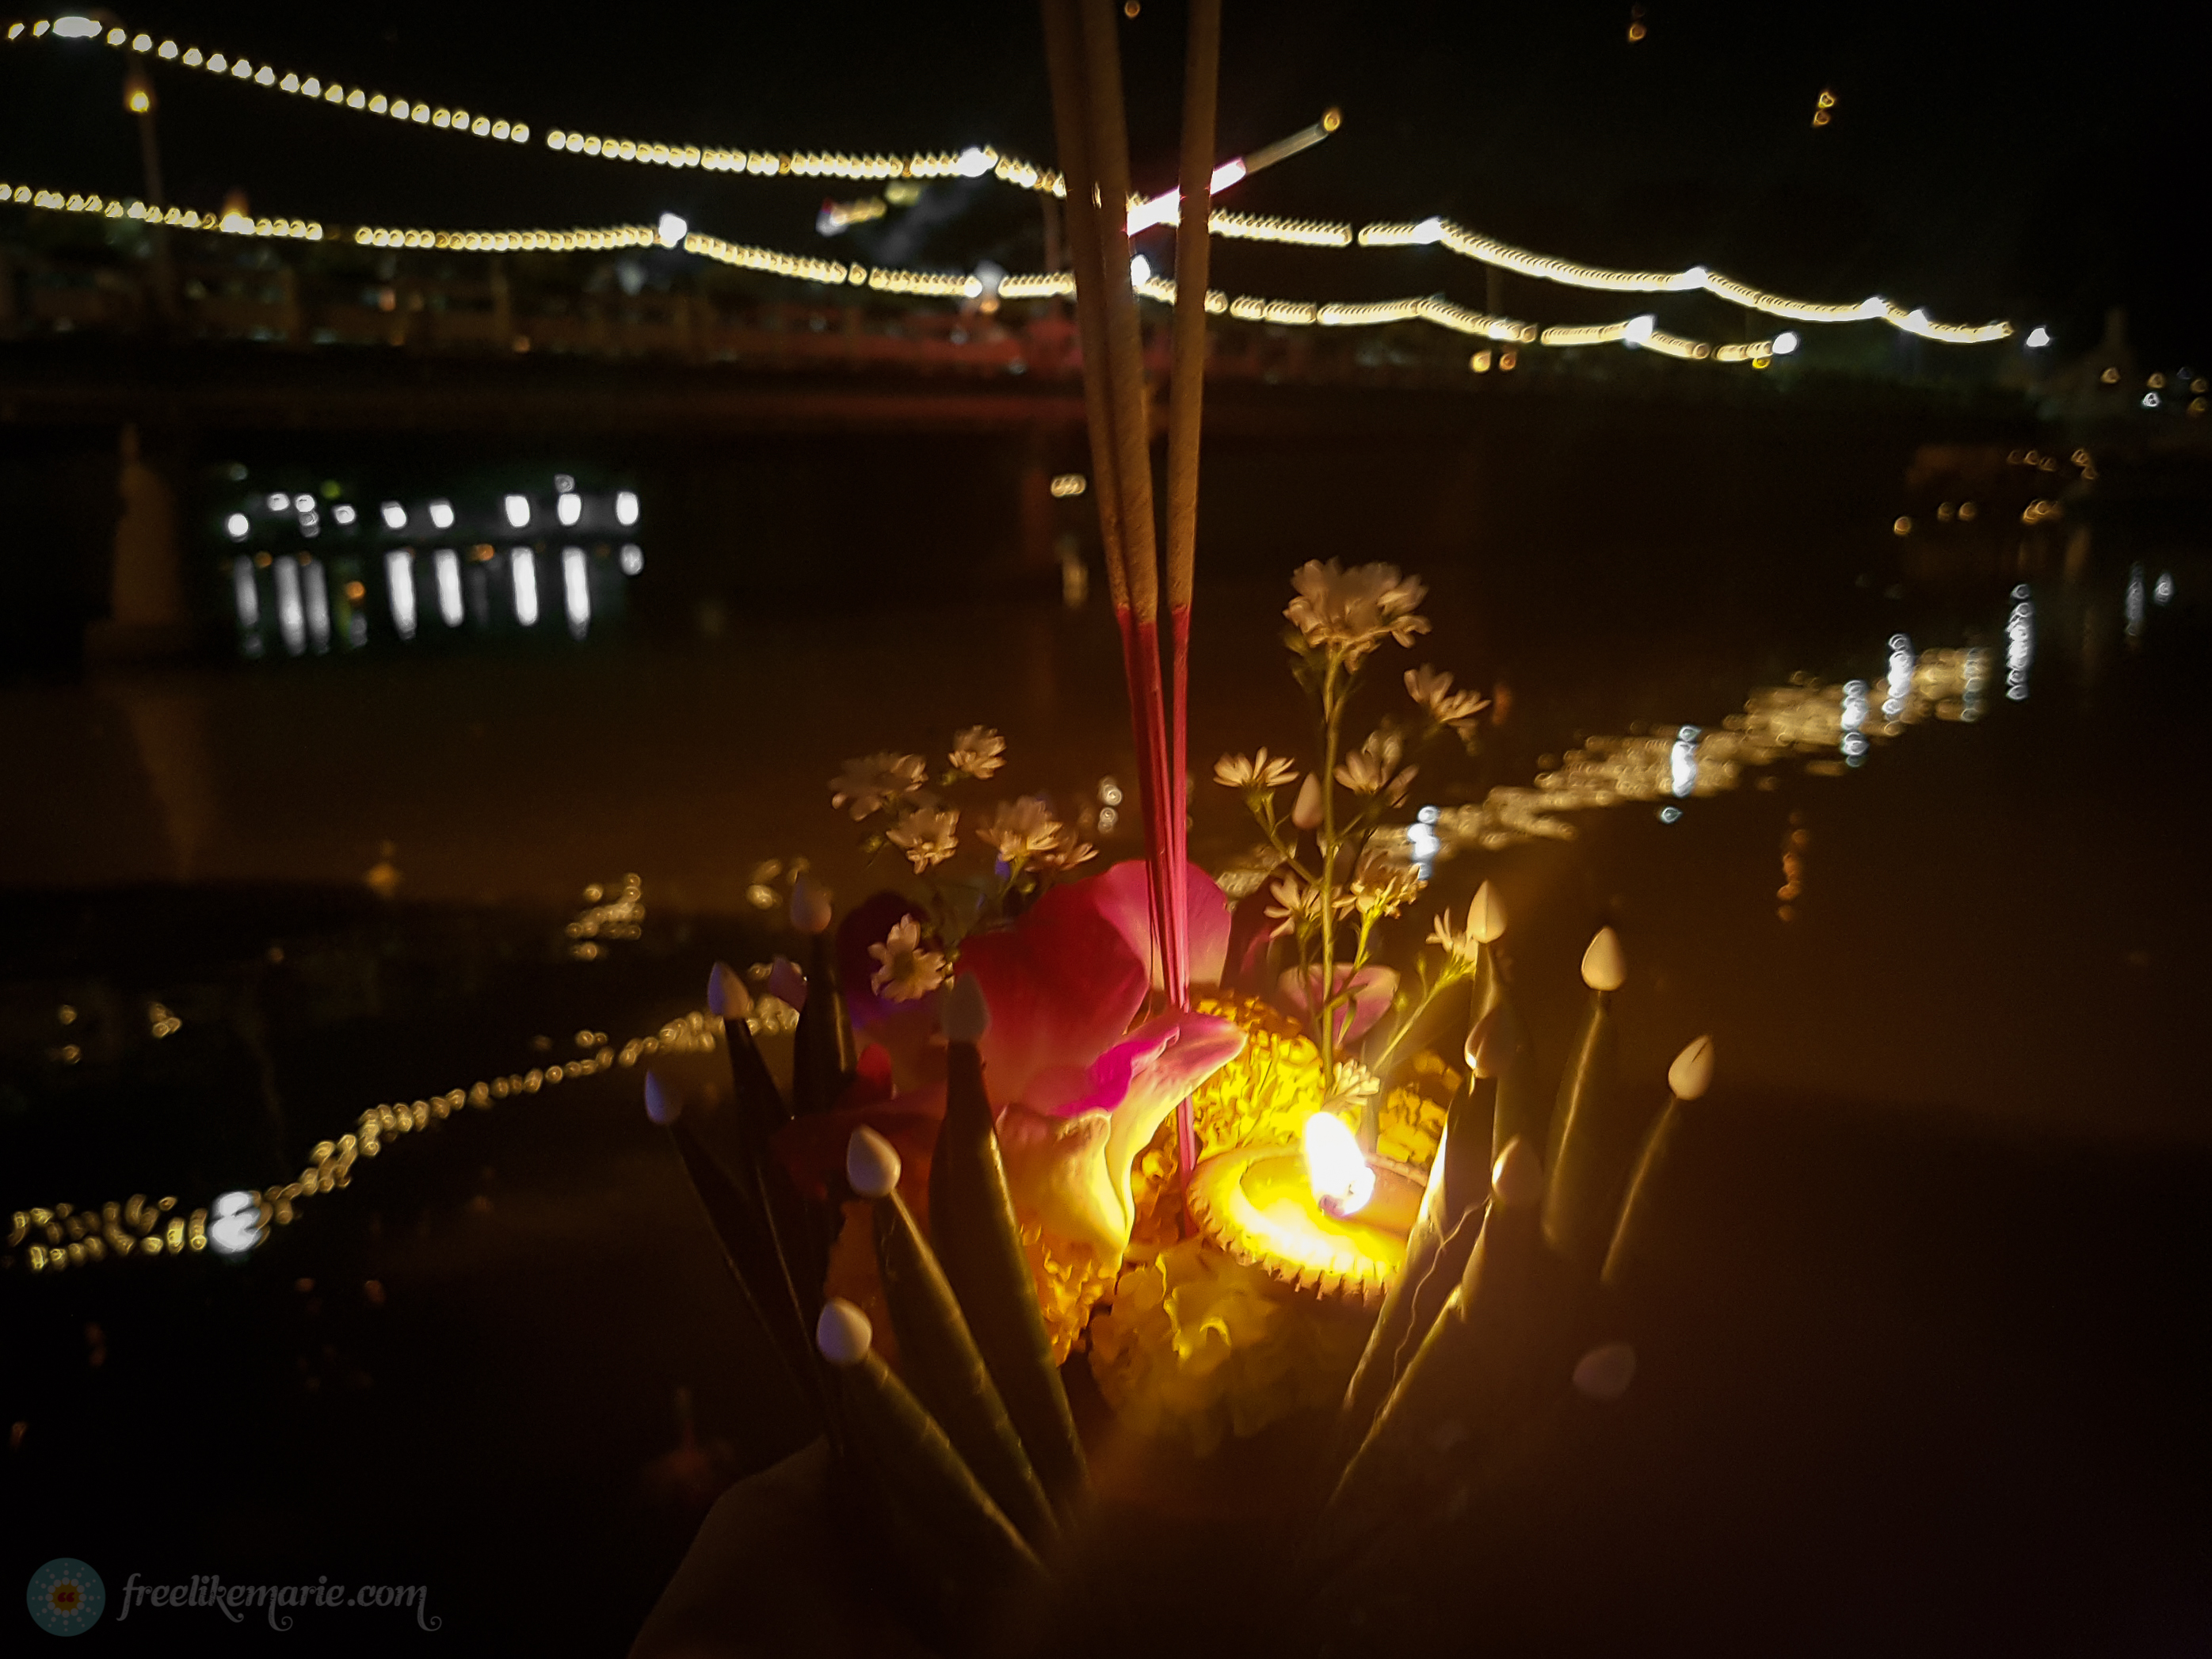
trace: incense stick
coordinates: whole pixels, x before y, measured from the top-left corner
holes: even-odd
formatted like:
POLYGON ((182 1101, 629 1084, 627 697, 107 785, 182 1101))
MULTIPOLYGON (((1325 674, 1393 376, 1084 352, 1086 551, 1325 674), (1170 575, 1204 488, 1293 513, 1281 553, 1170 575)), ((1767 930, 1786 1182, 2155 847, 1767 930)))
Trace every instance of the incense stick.
MULTIPOLYGON (((1070 252, 1078 289, 1076 314, 1085 368, 1083 386, 1109 588, 1121 639, 1149 856, 1160 840, 1164 770, 1141 689, 1147 678, 1139 641, 1130 544, 1125 532, 1120 457, 1107 337, 1108 298, 1102 263, 1101 202, 1107 198, 1096 185, 1083 45, 1073 0, 1045 0, 1042 9, 1061 170, 1066 179, 1070 252)), ((1157 883, 1148 873, 1147 893, 1157 964, 1165 981, 1165 913, 1157 883)), ((1149 487, 1149 460, 1139 450, 1140 465, 1149 487)), ((1158 684, 1156 661, 1149 679, 1158 684)))
POLYGON ((1129 176, 1116 26, 1109 0, 1090 0, 1081 6, 1081 58, 1091 166, 1096 189, 1097 305, 1105 348, 1104 374, 1112 429, 1125 563, 1128 577, 1136 672, 1129 683, 1133 704, 1141 714, 1147 775, 1148 886, 1164 985, 1171 988, 1187 983, 1181 919, 1172 908, 1169 883, 1171 793, 1159 638, 1159 579, 1141 334, 1131 278, 1126 221, 1129 176))
MULTIPOLYGON (((1184 214, 1177 228, 1168 447, 1166 539, 1167 590, 1171 638, 1169 899, 1179 934, 1188 927, 1188 661, 1194 581, 1210 239, 1209 229, 1219 52, 1220 0, 1191 0, 1180 173, 1182 197, 1194 210, 1184 214)), ((1187 1182, 1196 1153, 1190 1103, 1185 1099, 1176 1109, 1178 1164, 1187 1182)), ((1189 1006, 1188 939, 1181 940, 1183 973, 1169 987, 1179 1006, 1189 1006)))

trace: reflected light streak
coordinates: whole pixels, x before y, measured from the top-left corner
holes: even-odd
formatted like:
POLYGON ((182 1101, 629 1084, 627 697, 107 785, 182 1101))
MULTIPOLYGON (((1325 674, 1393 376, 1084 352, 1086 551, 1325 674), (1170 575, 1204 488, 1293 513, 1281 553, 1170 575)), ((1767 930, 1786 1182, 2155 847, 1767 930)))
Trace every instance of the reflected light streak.
POLYGON ((588 632, 591 613, 587 557, 582 547, 570 546, 564 549, 562 556, 564 600, 569 631, 574 638, 582 640, 588 632))
POLYGON ((1425 883, 1433 879, 1436 865, 1442 851, 1442 843, 1435 828, 1440 814, 1437 805, 1425 805, 1419 809, 1414 823, 1406 828, 1406 834, 1411 861, 1425 883))
POLYGON ((1669 762, 1672 793, 1679 799, 1688 798, 1695 788, 1698 777, 1697 744, 1702 731, 1694 726, 1683 726, 1680 731, 1670 751, 1669 762))
POLYGON ((303 585, 307 626, 310 642, 315 653, 320 654, 328 651, 331 636, 331 609, 326 570, 319 562, 305 561, 303 585))
POLYGON ((306 628, 297 564, 290 559, 276 560, 272 567, 280 637, 288 655, 297 657, 306 647, 306 628))
POLYGON ((534 626, 538 618, 539 609, 534 555, 529 548, 514 548, 511 553, 514 613, 519 623, 525 627, 534 626))
POLYGON ((2028 695, 2029 670, 2033 661, 2034 617, 2031 591, 2025 583, 2013 589, 2014 602, 2006 623, 2006 696, 2009 701, 2025 701, 2028 695))
POLYGON ((1863 730, 1869 712, 1869 688, 1865 681, 1854 679, 1844 685, 1840 719, 1841 734, 1839 746, 1848 765, 1856 767, 1862 763, 1869 746, 1869 741, 1863 730))
POLYGON ((454 549, 440 549, 433 553, 434 580, 441 620, 447 628, 459 628, 465 620, 459 558, 454 549))
POLYGON ((241 629, 249 631, 258 629, 260 623, 260 609, 252 561, 241 556, 233 560, 231 568, 237 616, 241 629))
POLYGON ((1990 675, 1991 653, 1987 647, 1971 647, 1966 650, 1960 707, 1960 720, 1969 723, 1978 720, 1983 713, 1982 702, 1990 675))
MULTIPOLYGON (((1894 738, 1908 726, 1928 720, 1968 721, 1978 719, 1994 668, 1993 653, 1979 648, 1931 648, 1914 653, 1903 635, 1891 647, 1899 717, 1886 725, 1873 719, 1871 703, 1877 692, 1863 680, 1825 687, 1807 675, 1795 675, 1788 684, 1754 689, 1740 714, 1729 716, 1719 729, 1701 729, 1694 743, 1695 793, 1711 796, 1742 787, 1750 771, 1795 759, 1811 775, 1839 775, 1861 764, 1875 740, 1894 738)), ((1490 852, 1536 840, 1572 840, 1578 831, 1568 815, 1631 802, 1656 802, 1662 823, 1677 823, 1683 727, 1645 735, 1590 737, 1527 786, 1496 786, 1477 804, 1438 809, 1434 820, 1377 830, 1374 845, 1386 856, 1409 861, 1434 838, 1438 860, 1469 848, 1490 852)), ((1262 846, 1222 872, 1222 885, 1233 899, 1257 891, 1279 860, 1273 849, 1262 846)), ((2025 687, 2024 631, 2015 627, 2013 660, 2025 687)))
POLYGON ((2146 586, 2144 568, 2140 562, 2130 566, 2124 599, 2125 635, 2131 639, 2141 638, 2144 631, 2146 617, 2146 586))
POLYGON ((1890 653, 1882 710, 1886 720, 1895 722, 1905 714, 1908 702, 1912 694, 1916 657, 1909 637, 1900 633, 1891 636, 1889 642, 1890 653))
POLYGON ((410 550, 388 550, 385 558, 389 607, 396 631, 403 641, 414 638, 417 623, 417 608, 413 574, 414 553, 410 550))

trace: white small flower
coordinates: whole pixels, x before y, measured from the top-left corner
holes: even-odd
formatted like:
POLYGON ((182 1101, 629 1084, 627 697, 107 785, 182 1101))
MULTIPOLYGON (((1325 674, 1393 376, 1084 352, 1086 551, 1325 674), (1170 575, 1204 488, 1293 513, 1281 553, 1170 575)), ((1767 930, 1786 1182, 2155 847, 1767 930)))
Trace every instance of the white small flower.
POLYGON ((959 811, 924 801, 915 805, 886 832, 887 839, 903 851, 917 873, 924 872, 952 857, 957 848, 957 828, 959 819, 959 811))
POLYGON ((1307 884, 1293 875, 1287 875, 1275 881, 1270 890, 1276 902, 1266 908, 1266 915, 1279 921, 1272 937, 1281 938, 1297 932, 1319 915, 1319 895, 1317 890, 1307 884))
POLYGON ((976 831, 978 838, 995 849, 1000 860, 1010 864, 1054 852, 1066 833, 1063 824, 1052 815, 1048 800, 1044 796, 1030 796, 998 805, 991 820, 976 831))
POLYGON ((1488 706, 1488 700, 1472 691, 1451 691, 1453 675, 1425 666, 1406 672, 1404 680, 1409 696, 1437 722, 1463 732, 1480 712, 1488 706))
POLYGON ((1293 575, 1297 595, 1285 612, 1311 648, 1341 651, 1354 666, 1386 637, 1409 647, 1414 635, 1430 631, 1426 620, 1413 612, 1426 596, 1424 584, 1417 578, 1402 576, 1394 566, 1379 563, 1358 566, 1346 572, 1335 560, 1308 562, 1293 575))
POLYGON ((1419 769, 1408 766, 1401 772, 1395 769, 1402 751, 1397 739, 1380 732, 1371 734, 1358 750, 1348 754, 1334 774, 1337 781, 1357 795, 1385 794, 1393 804, 1401 802, 1419 769))
POLYGON ((1271 757, 1263 746, 1252 757, 1231 754, 1223 756, 1214 769, 1215 781, 1225 787, 1271 790, 1288 783, 1297 775, 1295 763, 1286 758, 1271 757))
POLYGON ((909 797, 921 788, 927 777, 927 766, 921 757, 885 751, 845 761, 843 774, 830 781, 834 808, 848 808, 857 822, 895 802, 909 797))
POLYGON ((895 924, 884 943, 870 945, 869 952, 879 965, 871 975, 870 986, 872 992, 895 1001, 915 1001, 942 986, 948 978, 945 957, 942 952, 921 948, 920 924, 915 917, 906 916, 895 924))
POLYGON ((1006 743, 1002 735, 990 728, 978 726, 964 729, 956 733, 948 759, 952 770, 979 781, 988 778, 1003 768, 1006 743))
POLYGON ((1395 865, 1378 855, 1371 855, 1361 864, 1350 884, 1355 909, 1370 919, 1394 917, 1418 896, 1425 883, 1419 869, 1411 865, 1395 865))
MULTIPOLYGON (((1272 937, 1281 938, 1296 933, 1319 919, 1322 909, 1319 889, 1291 873, 1276 880, 1270 890, 1277 902, 1266 908, 1266 915, 1279 921, 1272 937)), ((1332 908, 1340 915, 1349 915, 1354 905, 1351 896, 1340 890, 1332 896, 1332 908)))
POLYGON ((1478 958, 1480 941, 1471 933, 1455 932, 1449 911, 1437 914, 1426 942, 1437 945, 1455 961, 1472 965, 1478 958))

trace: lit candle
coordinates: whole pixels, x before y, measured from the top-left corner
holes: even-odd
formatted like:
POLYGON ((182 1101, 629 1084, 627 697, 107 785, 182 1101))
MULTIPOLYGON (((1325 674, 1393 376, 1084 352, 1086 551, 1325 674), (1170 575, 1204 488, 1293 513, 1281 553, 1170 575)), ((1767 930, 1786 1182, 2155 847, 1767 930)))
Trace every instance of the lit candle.
POLYGON ((1421 1170, 1363 1153, 1348 1126, 1332 1113, 1309 1117, 1298 1146, 1243 1147, 1218 1154, 1198 1165, 1190 1185, 1191 1212, 1205 1235, 1232 1257, 1295 1286, 1375 1305, 1405 1265, 1407 1242, 1426 1183, 1421 1170))
POLYGON ((1319 1111, 1308 1118, 1303 1132, 1303 1152, 1308 1181, 1313 1198, 1323 1212, 1334 1219, 1344 1220, 1364 1208, 1375 1194, 1375 1171, 1364 1157, 1355 1135, 1340 1117, 1319 1111))

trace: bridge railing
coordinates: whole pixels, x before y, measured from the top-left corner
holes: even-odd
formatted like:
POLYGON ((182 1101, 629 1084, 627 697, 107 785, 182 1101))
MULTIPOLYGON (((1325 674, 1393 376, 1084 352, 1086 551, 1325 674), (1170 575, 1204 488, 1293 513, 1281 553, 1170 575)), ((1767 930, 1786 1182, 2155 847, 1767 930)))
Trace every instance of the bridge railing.
MULTIPOLYGON (((176 266, 167 306, 158 303, 150 269, 0 247, 0 338, 82 332, 262 343, 283 348, 380 348, 413 352, 564 355, 717 362, 792 372, 890 371, 927 375, 1074 377, 1081 368, 1076 330, 1066 307, 1056 302, 1027 302, 988 315, 978 308, 887 310, 879 296, 854 295, 848 304, 772 300, 708 284, 624 293, 617 283, 559 288, 515 281, 488 257, 480 276, 399 271, 380 279, 302 263, 246 265, 186 259, 176 266)), ((1240 325, 1212 331, 1209 373, 1249 380, 1465 383, 1462 354, 1409 334, 1240 325)), ((1165 312, 1146 318, 1147 368, 1164 378, 1170 368, 1165 312)))

